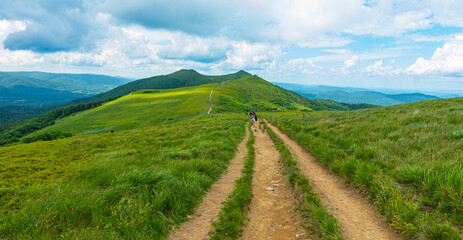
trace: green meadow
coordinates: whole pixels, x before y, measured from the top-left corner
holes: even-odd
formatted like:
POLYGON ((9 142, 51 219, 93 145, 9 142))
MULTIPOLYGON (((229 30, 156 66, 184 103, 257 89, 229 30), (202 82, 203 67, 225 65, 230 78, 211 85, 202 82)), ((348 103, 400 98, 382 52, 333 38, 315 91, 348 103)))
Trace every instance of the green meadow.
POLYGON ((90 134, 46 142, 38 142, 0 148, 0 197, 0 239, 35 239, 39 238, 52 239, 60 238, 71 239, 164 239, 168 234, 171 227, 187 220, 187 216, 193 213, 208 188, 218 179, 233 157, 238 144, 244 136, 246 118, 231 115, 218 118, 206 118, 112 133, 90 134))
POLYGON ((363 110, 340 112, 321 112, 305 113, 305 121, 300 114, 298 123, 295 112, 264 114, 268 119, 309 151, 331 170, 346 179, 353 185, 361 189, 371 200, 390 223, 405 235, 412 238, 441 239, 461 239, 463 231, 463 98, 435 100, 363 110))
POLYGON ((74 114, 71 116, 57 120, 55 124, 36 132, 35 134, 41 134, 47 132, 59 131, 73 134, 84 133, 91 133, 108 132, 112 129, 117 130, 121 130, 139 128, 199 118, 207 114, 207 111, 210 105, 209 100, 209 92, 219 84, 214 83, 198 86, 164 90, 165 89, 153 90, 140 90, 104 104, 102 106, 74 114))

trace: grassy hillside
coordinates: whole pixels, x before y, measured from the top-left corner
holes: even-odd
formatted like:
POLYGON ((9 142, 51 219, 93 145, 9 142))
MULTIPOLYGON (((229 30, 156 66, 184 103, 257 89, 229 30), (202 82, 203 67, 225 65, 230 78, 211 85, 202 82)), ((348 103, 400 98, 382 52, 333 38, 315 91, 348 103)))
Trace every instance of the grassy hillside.
POLYGON ((460 239, 463 231, 463 98, 433 100, 416 103, 356 111, 312 113, 297 125, 294 114, 267 114, 269 120, 311 152, 324 164, 336 173, 346 178, 354 185, 364 190, 391 224, 410 237, 424 237, 428 239, 460 239))
POLYGON ((257 76, 247 76, 237 80, 228 82, 223 86, 214 91, 213 100, 215 106, 214 113, 231 112, 246 112, 253 111, 257 112, 266 111, 277 111, 296 110, 299 101, 299 110, 312 110, 316 111, 327 110, 344 110, 376 107, 376 105, 362 104, 348 104, 340 103, 330 100, 310 100, 295 93, 275 85, 262 79, 257 76))
POLYGON ((223 82, 229 80, 234 80, 251 74, 244 71, 240 71, 236 73, 225 75, 210 76, 201 74, 193 70, 187 70, 183 69, 171 74, 151 77, 134 81, 118 87, 105 93, 99 94, 90 98, 74 101, 77 103, 84 102, 105 100, 109 98, 119 97, 143 89, 171 89, 184 87, 195 86, 206 84, 223 82))
POLYGON ((244 135, 244 126, 247 119, 234 116, 199 119, 147 128, 80 136, 46 142, 40 142, 0 148, 0 239, 7 239, 162 239, 166 237, 171 227, 187 220, 187 216, 193 213, 208 188, 217 180, 232 158, 235 150, 244 135))
MULTIPOLYGON (((0 110, 0 125, 11 123, 14 121, 26 120, 39 115, 38 112, 43 113, 55 109, 75 104, 88 103, 98 101, 105 101, 123 96, 142 89, 172 89, 190 86, 196 86, 211 83, 217 83, 229 80, 234 80, 250 74, 242 71, 233 74, 212 76, 203 75, 193 70, 181 70, 171 74, 142 79, 128 83, 104 93, 99 94, 91 97, 86 97, 87 95, 80 95, 76 93, 65 95, 66 98, 62 98, 64 93, 54 90, 49 90, 43 99, 43 94, 32 94, 38 91, 32 91, 32 88, 14 92, 13 96, 9 93, 15 89, 8 89, 4 88, 4 95, 0 94, 0 105, 4 105, 24 102, 24 91, 33 98, 31 103, 32 105, 54 104, 40 109, 23 107, 19 113, 7 108, 0 110), (14 117, 8 116, 6 114, 14 114, 14 117)), ((10 78, 15 78, 24 80, 29 78, 28 83, 34 83, 45 82, 41 85, 47 85, 44 83, 55 84, 53 86, 61 89, 66 87, 62 85, 55 86, 58 81, 67 82, 86 85, 91 83, 114 87, 116 85, 108 85, 108 81, 113 81, 115 78, 117 83, 127 81, 127 79, 120 79, 102 75, 82 74, 57 74, 38 72, 22 72, 8 73, 16 75, 12 76, 0 72, 0 93, 2 93, 2 76, 6 76, 4 82, 12 85, 10 78), (51 81, 40 80, 48 77, 51 81), (30 77, 36 77, 36 80, 30 77)))
POLYGON ((54 125, 43 129, 32 135, 39 135, 48 132, 58 131, 75 134, 82 133, 89 133, 108 132, 111 128, 117 131, 127 129, 139 128, 172 122, 176 122, 184 120, 197 118, 206 114, 210 104, 208 99, 210 91, 219 84, 207 84, 201 86, 164 90, 141 90, 114 100, 96 108, 78 113, 68 117, 56 121, 54 125))
POLYGON ((257 112, 262 111, 280 111, 297 109, 297 102, 299 96, 300 109, 317 110, 329 110, 329 108, 319 103, 307 99, 287 90, 272 84, 256 76, 248 76, 237 80, 228 82, 223 86, 214 91, 213 100, 215 105, 214 112, 218 113, 227 112, 246 112, 253 111, 257 112))

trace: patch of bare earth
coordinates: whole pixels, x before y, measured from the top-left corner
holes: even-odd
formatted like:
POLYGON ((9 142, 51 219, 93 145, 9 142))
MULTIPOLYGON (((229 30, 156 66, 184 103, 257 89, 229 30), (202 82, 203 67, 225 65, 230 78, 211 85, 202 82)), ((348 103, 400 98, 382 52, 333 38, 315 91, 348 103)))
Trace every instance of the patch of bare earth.
POLYGON ((239 145, 235 158, 232 159, 226 173, 215 183, 211 187, 194 215, 189 217, 189 221, 182 224, 179 229, 173 231, 173 232, 168 239, 173 240, 192 240, 207 239, 209 238, 208 234, 211 229, 211 221, 217 220, 217 216, 222 206, 232 191, 234 186, 234 182, 242 175, 241 170, 244 165, 244 158, 247 153, 246 143, 250 135, 246 129, 246 136, 239 145))
POLYGON ((302 173, 307 176, 310 181, 312 186, 322 197, 324 203, 340 222, 342 226, 344 236, 349 239, 367 240, 390 239, 402 239, 385 221, 377 211, 373 205, 361 196, 357 190, 347 186, 344 182, 322 166, 317 160, 294 141, 271 124, 267 124, 283 141, 290 149, 298 163, 302 173))
POLYGON ((298 214, 294 211, 295 205, 294 196, 287 180, 282 174, 282 166, 279 160, 280 153, 274 147, 272 142, 267 133, 258 130, 255 134, 256 137, 254 145, 255 149, 255 163, 252 186, 253 190, 253 197, 250 204, 250 209, 248 216, 250 220, 245 228, 241 239, 301 239, 305 238, 305 231, 302 227, 302 220, 298 214))

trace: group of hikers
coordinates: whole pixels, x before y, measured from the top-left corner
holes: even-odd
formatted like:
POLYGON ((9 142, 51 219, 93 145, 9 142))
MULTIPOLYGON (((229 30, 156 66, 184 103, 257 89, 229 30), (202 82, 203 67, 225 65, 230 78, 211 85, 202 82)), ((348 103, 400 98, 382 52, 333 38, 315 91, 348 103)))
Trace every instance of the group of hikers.
POLYGON ((253 124, 252 129, 256 129, 255 124, 257 121, 258 120, 256 115, 255 112, 246 112, 246 115, 250 115, 252 123, 253 124))

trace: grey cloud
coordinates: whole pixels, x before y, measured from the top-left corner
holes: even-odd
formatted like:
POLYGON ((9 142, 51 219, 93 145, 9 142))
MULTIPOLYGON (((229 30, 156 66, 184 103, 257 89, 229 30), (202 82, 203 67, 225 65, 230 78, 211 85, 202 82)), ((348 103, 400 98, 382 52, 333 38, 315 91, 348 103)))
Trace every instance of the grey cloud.
POLYGON ((37 52, 51 52, 73 50, 91 48, 98 36, 98 29, 91 15, 87 11, 82 0, 69 1, 55 0, 26 0, 22 1, 1 1, 0 6, 0 14, 10 20, 25 20, 29 22, 26 30, 10 34, 4 42, 5 48, 12 50, 31 50, 37 52))
POLYGON ((120 22, 128 24, 137 24, 152 29, 163 29, 171 31, 178 31, 203 37, 213 37, 222 36, 232 39, 245 39, 251 41, 269 40, 266 34, 267 27, 262 27, 269 23, 261 18, 255 7, 245 7, 251 2, 243 1, 197 0, 199 1, 181 0, 171 0, 167 1, 159 0, 150 1, 138 0, 127 1, 123 0, 106 0, 106 2, 100 7, 101 11, 106 11, 120 22))
POLYGON ((227 53, 231 48, 229 41, 225 40, 209 39, 187 38, 168 45, 163 46, 157 53, 160 58, 167 59, 171 59, 184 60, 205 63, 211 63, 216 62, 220 60, 226 59, 227 53))

